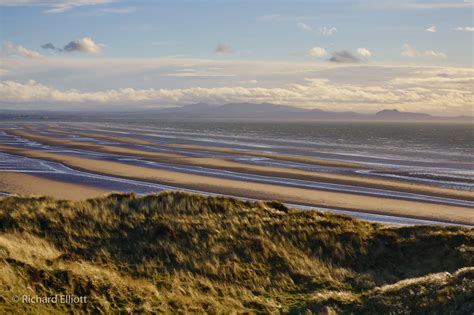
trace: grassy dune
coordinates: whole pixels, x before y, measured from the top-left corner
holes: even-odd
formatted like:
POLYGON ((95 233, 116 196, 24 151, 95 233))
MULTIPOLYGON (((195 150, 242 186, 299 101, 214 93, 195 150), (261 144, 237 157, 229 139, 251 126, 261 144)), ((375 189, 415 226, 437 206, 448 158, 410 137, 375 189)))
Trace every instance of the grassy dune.
POLYGON ((255 313, 284 312, 299 314, 472 314, 474 305, 469 303, 474 293, 474 230, 457 227, 434 227, 426 226, 395 228, 355 220, 348 217, 319 212, 288 209, 279 202, 245 202, 234 199, 165 192, 140 198, 132 194, 117 194, 85 201, 68 201, 49 198, 11 197, 0 200, 0 294, 2 298, 0 313, 33 314, 61 314, 67 311, 109 313, 221 313, 244 312, 255 313), (24 294, 50 295, 57 294, 87 295, 89 300, 87 304, 63 305, 12 303, 12 296, 24 294))

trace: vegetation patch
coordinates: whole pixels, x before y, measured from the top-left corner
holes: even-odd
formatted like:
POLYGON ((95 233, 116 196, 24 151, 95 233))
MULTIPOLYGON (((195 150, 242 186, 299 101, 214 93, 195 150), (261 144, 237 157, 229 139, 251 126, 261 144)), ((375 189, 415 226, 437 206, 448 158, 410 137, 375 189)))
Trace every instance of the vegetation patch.
POLYGON ((105 197, 81 201, 56 200, 48 197, 7 197, 0 201, 0 313, 28 314, 101 313, 234 313, 353 314, 472 314, 474 310, 474 230, 460 227, 421 226, 407 227, 393 227, 370 223, 324 212, 290 209, 278 202, 253 202, 224 197, 209 197, 177 192, 165 192, 158 195, 139 197, 133 194, 113 194, 105 197), (15 302, 13 297, 62 295, 88 296, 87 303, 60 303, 38 304, 15 302))

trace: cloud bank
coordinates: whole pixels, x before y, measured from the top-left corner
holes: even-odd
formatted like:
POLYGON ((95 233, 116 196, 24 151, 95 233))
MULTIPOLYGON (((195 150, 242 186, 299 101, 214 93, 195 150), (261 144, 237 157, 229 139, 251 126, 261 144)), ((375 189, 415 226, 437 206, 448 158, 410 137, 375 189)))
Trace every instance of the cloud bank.
MULTIPOLYGON (((93 104, 94 108, 101 106, 112 108, 116 106, 138 107, 182 105, 198 102, 217 104, 233 102, 269 102, 279 104, 295 105, 308 108, 319 108, 329 110, 343 110, 374 111, 395 106, 403 110, 420 111, 445 114, 468 114, 472 112, 472 101, 474 94, 471 88, 474 83, 474 70, 470 69, 442 68, 433 67, 429 68, 419 68, 401 69, 405 74, 388 77, 382 81, 363 84, 350 83, 316 76, 308 77, 300 82, 288 83, 271 87, 241 85, 242 81, 232 85, 217 87, 153 88, 133 88, 129 87, 90 91, 82 91, 75 89, 60 89, 33 80, 22 82, 9 80, 0 82, 0 104, 15 104, 20 107, 26 104, 54 104, 71 108, 79 108, 93 104)), ((361 74, 368 70, 375 71, 387 71, 382 67, 365 67, 339 68, 325 70, 328 75, 340 68, 341 73, 354 70, 349 76, 361 74)), ((398 73, 397 68, 391 68, 391 73, 398 73)), ((254 85, 260 81, 253 80, 254 85)))

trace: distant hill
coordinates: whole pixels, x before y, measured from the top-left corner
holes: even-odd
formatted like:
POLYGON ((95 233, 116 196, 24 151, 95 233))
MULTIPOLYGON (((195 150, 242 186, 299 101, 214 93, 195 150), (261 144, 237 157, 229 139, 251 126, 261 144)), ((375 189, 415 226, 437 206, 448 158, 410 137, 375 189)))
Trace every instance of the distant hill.
POLYGON ((405 112, 401 112, 395 109, 391 110, 383 110, 376 113, 375 116, 376 119, 393 120, 430 120, 436 117, 434 117, 428 114, 422 113, 405 112))
POLYGON ((229 314, 233 313, 346 314, 472 314, 474 310, 472 299, 474 295, 474 230, 458 227, 420 226, 398 227, 372 224, 347 217, 322 212, 289 209, 279 202, 252 202, 223 197, 210 197, 174 192, 165 192, 160 194, 138 197, 133 194, 115 194, 85 201, 56 200, 46 197, 7 197, 0 200, 0 314, 158 314, 229 314), (66 294, 87 297, 87 303, 67 305, 59 303, 31 304, 16 302, 15 296, 51 296, 66 294))
POLYGON ((266 103, 259 104, 245 103, 235 103, 216 106, 200 103, 179 107, 154 110, 149 111, 158 114, 163 114, 171 116, 189 116, 198 117, 221 118, 285 118, 289 116, 294 117, 304 117, 308 110, 290 106, 277 105, 266 103))
POLYGON ((395 109, 391 110, 386 109, 373 114, 364 114, 351 111, 341 112, 326 111, 318 109, 306 109, 292 106, 278 105, 267 103, 258 104, 248 103, 233 103, 221 105, 212 105, 201 103, 180 107, 154 110, 150 110, 149 113, 154 113, 168 117, 220 118, 235 119, 241 118, 254 119, 277 119, 300 120, 352 120, 389 121, 473 121, 474 117, 463 116, 455 117, 445 117, 433 116, 425 113, 403 112, 395 109))
POLYGON ((41 111, 0 111, 0 119, 40 119, 44 120, 55 119, 75 119, 79 118, 97 120, 105 118, 112 119, 142 118, 151 119, 244 119, 267 120, 308 120, 383 121, 441 121, 464 122, 474 122, 474 117, 467 116, 449 117, 433 116, 425 113, 403 112, 396 109, 385 109, 373 114, 366 114, 349 111, 342 112, 326 111, 319 109, 306 109, 292 106, 278 105, 267 103, 232 103, 220 105, 212 105, 204 103, 198 103, 179 107, 114 111, 89 111, 73 112, 41 111))

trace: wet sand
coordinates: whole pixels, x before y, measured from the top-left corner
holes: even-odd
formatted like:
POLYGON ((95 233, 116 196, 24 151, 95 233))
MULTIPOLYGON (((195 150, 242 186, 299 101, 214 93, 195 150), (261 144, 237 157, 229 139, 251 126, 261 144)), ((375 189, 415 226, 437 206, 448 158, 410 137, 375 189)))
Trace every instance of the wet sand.
POLYGON ((12 194, 27 195, 44 196, 44 195, 62 199, 81 200, 89 198, 101 196, 110 192, 102 189, 83 185, 52 180, 29 174, 14 172, 0 172, 0 191, 12 194))
MULTIPOLYGON (((107 140, 131 144, 150 145, 148 146, 177 148, 184 149, 202 151, 235 154, 244 154, 249 156, 269 158, 285 161, 315 165, 321 165, 333 167, 337 167, 358 168, 362 169, 367 168, 361 164, 338 161, 318 159, 308 157, 304 157, 287 155, 279 155, 267 154, 259 152, 243 151, 226 148, 222 148, 216 147, 179 144, 165 144, 161 145, 152 142, 134 138, 121 136, 111 137, 113 136, 100 135, 96 133, 79 133, 76 135, 98 139, 107 140)), ((62 131, 60 133, 68 133, 62 131)))
MULTIPOLYGON (((46 160, 58 162, 75 169, 96 173, 170 185, 175 187, 192 189, 265 200, 277 199, 285 202, 305 205, 344 209, 365 212, 449 222, 472 225, 474 224, 474 211, 466 207, 442 205, 430 203, 360 195, 281 186, 217 178, 149 168, 114 162, 90 159, 42 151, 23 149, 0 144, 0 151, 46 160)), ((21 190, 22 183, 21 178, 16 181, 19 191, 14 193, 26 193, 21 190)), ((51 189, 46 185, 40 185, 46 194, 51 194, 51 189)))
MULTIPOLYGON (((108 145, 99 145, 92 142, 78 141, 74 141, 34 134, 21 130, 13 130, 7 132, 9 133, 45 144, 64 147, 81 149, 95 152, 108 153, 130 156, 141 158, 156 162, 207 167, 215 169, 228 170, 239 172, 276 177, 306 180, 330 183, 382 189, 442 197, 463 199, 464 200, 474 200, 474 194, 471 192, 437 187, 395 180, 389 180, 350 175, 314 172, 310 172, 296 169, 272 167, 267 167, 235 162, 217 158, 195 158, 177 154, 158 152, 154 152, 108 145)), ((126 142, 130 142, 132 138, 127 138, 126 142)), ((112 140, 112 137, 107 137, 107 140, 112 140)), ((87 134, 92 138, 93 134, 87 134)))

